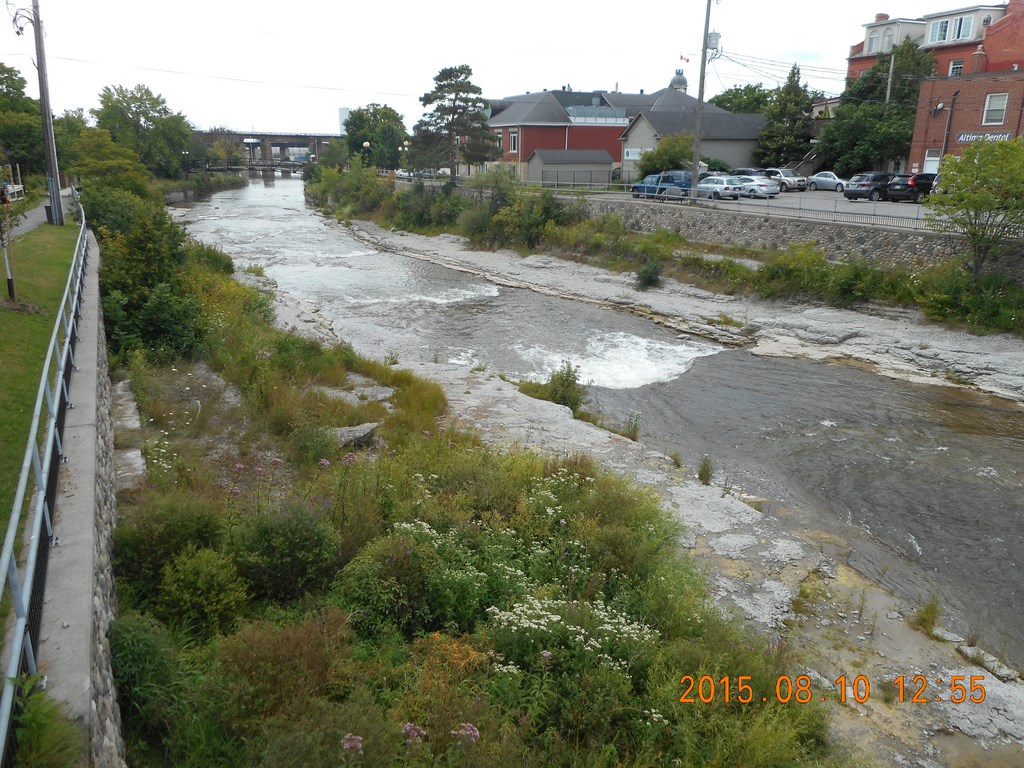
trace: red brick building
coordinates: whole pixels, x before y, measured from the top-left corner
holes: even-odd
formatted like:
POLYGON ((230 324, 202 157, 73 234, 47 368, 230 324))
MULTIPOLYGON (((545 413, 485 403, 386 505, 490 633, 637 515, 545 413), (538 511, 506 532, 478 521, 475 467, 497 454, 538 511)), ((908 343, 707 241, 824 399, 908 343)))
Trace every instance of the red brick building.
POLYGON ((909 37, 923 49, 931 52, 935 58, 937 75, 953 77, 983 71, 999 71, 1009 69, 1024 62, 1024 0, 1009 0, 1004 4, 982 4, 928 14, 918 18, 891 18, 885 13, 876 14, 875 21, 865 24, 865 39, 850 48, 847 77, 858 77, 877 63, 880 55, 888 53, 893 46, 909 37))
POLYGON ((892 18, 879 13, 873 22, 865 24, 865 39, 852 47, 848 63, 848 77, 856 77, 871 67, 898 42, 908 37, 935 57, 937 76, 924 80, 920 91, 913 139, 907 166, 907 171, 936 172, 944 154, 959 155, 964 147, 975 141, 1006 140, 1020 135, 1024 125, 1024 0, 1009 0, 1004 4, 975 5, 925 15, 918 19, 892 18))
POLYGON ((956 77, 930 78, 922 83, 916 116, 914 134, 909 159, 908 171, 936 172, 944 154, 959 155, 965 146, 977 141, 1007 140, 1021 135, 1024 124, 1024 70, 1009 70, 1000 72, 984 72, 956 77))

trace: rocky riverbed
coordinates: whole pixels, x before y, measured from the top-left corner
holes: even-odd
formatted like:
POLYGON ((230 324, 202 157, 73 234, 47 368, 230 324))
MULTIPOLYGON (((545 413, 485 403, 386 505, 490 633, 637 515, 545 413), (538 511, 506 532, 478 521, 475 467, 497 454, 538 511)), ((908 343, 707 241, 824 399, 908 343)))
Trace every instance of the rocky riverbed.
MULTIPOLYGON (((920 606, 906 604, 847 565, 844 556, 858 544, 808 518, 725 487, 697 483, 694 467, 679 467, 667 456, 573 418, 565 407, 530 399, 493 373, 456 364, 417 362, 406 366, 445 387, 452 418, 499 447, 513 444, 556 453, 584 452, 659 492, 667 505, 688 525, 684 548, 704 565, 723 609, 734 611, 778 640, 800 647, 806 663, 792 674, 809 674, 825 689, 844 675, 851 690, 836 719, 838 729, 883 764, 946 767, 1024 765, 1024 687, 1017 674, 955 634, 940 628, 933 637, 911 627, 908 621, 920 606), (953 703, 955 675, 984 687, 984 700, 953 703), (906 683, 903 703, 891 681, 901 676, 906 683), (917 691, 929 703, 910 703, 917 691)), ((496 283, 609 306, 649 317, 672 328, 730 344, 747 344, 757 354, 841 361, 868 367, 881 375, 942 386, 971 386, 1024 404, 1024 342, 1007 336, 975 336, 926 324, 913 312, 888 310, 865 313, 816 306, 763 302, 716 294, 672 281, 638 299, 629 276, 546 256, 470 251, 461 238, 448 235, 426 238, 358 222, 349 231, 369 245, 484 277, 496 283)), ((330 341, 337 336, 315 305, 277 293, 277 317, 281 326, 330 341)))

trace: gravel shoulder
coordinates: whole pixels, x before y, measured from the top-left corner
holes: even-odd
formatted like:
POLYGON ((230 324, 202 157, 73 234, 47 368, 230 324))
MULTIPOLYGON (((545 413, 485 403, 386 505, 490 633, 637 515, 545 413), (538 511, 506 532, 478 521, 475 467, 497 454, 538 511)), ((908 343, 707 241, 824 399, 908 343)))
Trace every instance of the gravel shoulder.
MULTIPOLYGON (((855 544, 820 528, 813 519, 791 520, 767 500, 743 496, 731 489, 698 484, 694 468, 676 467, 667 456, 573 418, 568 408, 528 398, 494 374, 451 364, 403 361, 403 366, 444 386, 452 418, 499 448, 513 446, 563 454, 586 452, 607 466, 659 491, 666 505, 687 524, 686 552, 703 564, 723 609, 735 612, 767 634, 803 650, 806 664, 791 675, 809 674, 822 691, 836 689, 836 679, 847 677, 847 705, 837 705, 837 729, 883 765, 968 767, 1024 765, 1024 686, 1015 671, 1002 668, 995 659, 968 660, 967 641, 941 629, 931 636, 909 626, 915 606, 909 606, 844 564, 842 555, 855 544), (984 701, 950 702, 953 676, 984 685, 984 701), (927 683, 921 695, 928 703, 911 703, 918 676, 927 683), (889 681, 899 675, 906 680, 904 703, 889 681)), ((549 256, 468 250, 463 238, 449 235, 428 238, 357 222, 347 231, 369 245, 478 275, 492 282, 631 311, 672 328, 725 343, 746 344, 757 354, 841 361, 866 366, 881 375, 944 386, 968 386, 1024 404, 1024 341, 1006 336, 978 336, 925 324, 912 312, 863 313, 816 306, 762 302, 717 294, 670 281, 657 290, 637 293, 630 274, 618 274, 549 256)), ((329 342, 337 336, 314 304, 276 292, 278 325, 329 342)), ((273 291, 272 280, 245 278, 273 291)))

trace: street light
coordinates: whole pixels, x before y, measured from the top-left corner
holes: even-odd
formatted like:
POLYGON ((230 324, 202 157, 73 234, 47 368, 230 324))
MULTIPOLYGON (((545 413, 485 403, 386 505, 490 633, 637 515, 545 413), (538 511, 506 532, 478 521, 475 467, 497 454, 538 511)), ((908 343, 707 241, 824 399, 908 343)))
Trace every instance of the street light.
POLYGON ((398 147, 399 159, 399 168, 405 168, 407 171, 408 159, 408 154, 410 147, 410 142, 406 140, 398 147))
POLYGON ((60 193, 60 181, 49 95, 42 26, 39 10, 38 0, 33 0, 32 11, 18 8, 12 19, 16 32, 19 36, 24 34, 24 25, 31 22, 34 28, 39 86, 45 160, 47 175, 47 182, 51 213, 50 222, 61 227, 65 224, 63 206, 60 193))
POLYGON ((189 162, 188 158, 189 156, 189 152, 183 149, 182 153, 182 167, 184 172, 187 173, 189 169, 189 162))
POLYGON ((370 162, 369 154, 369 150, 371 146, 370 142, 367 140, 362 143, 363 151, 363 162, 364 166, 369 166, 370 162))

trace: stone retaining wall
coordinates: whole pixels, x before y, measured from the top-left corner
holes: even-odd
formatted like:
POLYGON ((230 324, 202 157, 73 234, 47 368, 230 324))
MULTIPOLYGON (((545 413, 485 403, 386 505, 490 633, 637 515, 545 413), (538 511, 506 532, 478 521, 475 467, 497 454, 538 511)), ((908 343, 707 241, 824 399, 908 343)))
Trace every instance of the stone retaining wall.
MULTIPOLYGON (((897 229, 855 224, 784 218, 729 208, 716 208, 709 205, 687 205, 592 198, 586 204, 592 217, 610 213, 620 216, 628 229, 641 232, 651 232, 661 229, 671 230, 694 242, 713 243, 756 249, 784 250, 792 243, 813 242, 831 261, 862 259, 887 267, 922 267, 934 265, 964 252, 963 238, 929 231, 897 229)), ((992 267, 1024 284, 1024 247, 1003 257, 992 267)))
POLYGON ((114 428, 111 414, 112 388, 108 373, 106 340, 102 317, 99 313, 96 395, 96 453, 93 598, 92 604, 91 699, 89 718, 91 765, 95 768, 124 768, 126 764, 120 714, 116 699, 112 667, 111 651, 107 636, 109 625, 118 612, 112 565, 112 545, 117 512, 116 503, 114 453, 114 428))

